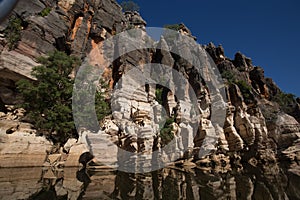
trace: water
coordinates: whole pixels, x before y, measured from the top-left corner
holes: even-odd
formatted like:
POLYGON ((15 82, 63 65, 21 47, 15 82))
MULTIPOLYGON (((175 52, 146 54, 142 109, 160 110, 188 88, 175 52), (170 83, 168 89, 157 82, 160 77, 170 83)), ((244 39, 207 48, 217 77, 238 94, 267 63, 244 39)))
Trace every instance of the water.
POLYGON ((230 172, 224 173, 196 168, 182 168, 172 167, 145 174, 133 174, 117 171, 103 170, 79 170, 76 168, 66 168, 62 170, 56 170, 49 168, 24 168, 20 169, 14 168, 4 169, 0 169, 0 195, 1 199, 38 199, 42 200, 63 199, 86 199, 90 200, 95 199, 198 199, 272 199, 299 199, 300 189, 300 181, 299 176, 282 168, 275 164, 273 165, 256 167, 249 164, 245 164, 240 168, 234 169, 230 172))

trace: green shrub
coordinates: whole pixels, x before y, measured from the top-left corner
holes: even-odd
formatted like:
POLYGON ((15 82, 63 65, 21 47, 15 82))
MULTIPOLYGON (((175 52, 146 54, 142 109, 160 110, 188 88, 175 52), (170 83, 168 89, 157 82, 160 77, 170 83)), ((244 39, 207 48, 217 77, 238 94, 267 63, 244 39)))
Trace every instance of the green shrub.
POLYGON ((173 30, 178 31, 180 30, 181 26, 180 24, 171 24, 167 25, 164 25, 164 28, 173 30))
POLYGON ((172 118, 167 118, 165 123, 163 127, 160 131, 161 144, 162 146, 163 147, 167 145, 169 143, 174 139, 174 134, 172 132, 173 128, 172 130, 172 124, 175 120, 175 118, 171 117, 172 118))
MULTIPOLYGON (((62 52, 56 51, 49 54, 48 57, 43 57, 39 58, 39 62, 41 65, 33 68, 32 74, 38 81, 32 82, 26 80, 22 80, 17 83, 17 87, 23 98, 23 102, 20 106, 26 110, 26 115, 33 124, 37 131, 45 135, 56 143, 63 143, 72 137, 78 137, 73 118, 72 103, 74 80, 70 76, 73 70, 77 68, 80 64, 80 60, 74 56, 69 56, 62 52)), ((109 112, 109 108, 102 91, 97 91, 95 97, 95 104, 87 109, 95 108, 98 117, 101 119, 109 112)), ((93 128, 95 124, 85 124, 84 127, 88 129, 93 128)), ((91 103, 91 101, 87 101, 86 103, 91 103)), ((88 112, 88 110, 83 113, 83 114, 88 112)))
POLYGON ((16 47, 21 38, 22 22, 21 18, 15 17, 14 16, 10 18, 9 21, 8 25, 4 31, 4 34, 7 40, 9 49, 12 50, 16 47))
POLYGON ((238 80, 234 74, 232 72, 228 71, 223 71, 221 74, 222 78, 226 80, 228 84, 236 84, 239 88, 242 94, 245 101, 247 102, 251 100, 252 98, 252 93, 251 95, 252 88, 248 83, 243 80, 238 80))
MULTIPOLYGON (((175 122, 175 117, 168 117, 165 122, 166 123, 161 123, 159 124, 160 128, 160 132, 161 144, 163 146, 165 146, 174 139, 174 135, 172 132, 172 123, 175 122)), ((156 101, 161 105, 163 105, 163 96, 162 98, 164 87, 158 85, 157 84, 155 93, 156 97, 156 101)), ((164 116, 165 115, 161 116, 164 117, 164 116)))
POLYGON ((288 113, 288 114, 293 112, 295 108, 296 104, 296 96, 292 94, 288 93, 280 92, 274 96, 271 100, 275 101, 276 102, 280 105, 280 107, 284 112, 288 113))
POLYGON ((124 2, 120 2, 122 3, 120 4, 124 12, 131 11, 135 11, 139 12, 140 8, 135 2, 131 1, 122 1, 124 2))
POLYGON ((230 83, 234 83, 236 80, 235 76, 232 72, 228 71, 223 71, 221 74, 222 78, 227 80, 229 84, 230 83))
POLYGON ((238 80, 240 81, 235 81, 235 83, 239 88, 245 100, 246 101, 250 100, 252 95, 251 96, 251 91, 252 89, 250 85, 244 81, 242 80, 238 80))
POLYGON ((46 7, 46 8, 42 10, 39 14, 40 16, 45 17, 48 15, 49 15, 50 11, 51 13, 51 8, 50 7, 46 7))
POLYGON ((155 94, 157 103, 158 102, 161 106, 163 103, 162 96, 163 88, 156 87, 155 94))

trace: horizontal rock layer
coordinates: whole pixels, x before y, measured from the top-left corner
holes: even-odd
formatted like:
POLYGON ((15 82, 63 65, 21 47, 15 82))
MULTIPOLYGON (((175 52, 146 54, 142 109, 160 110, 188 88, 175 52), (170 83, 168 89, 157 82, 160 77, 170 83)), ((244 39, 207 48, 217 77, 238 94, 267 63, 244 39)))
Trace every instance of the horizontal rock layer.
MULTIPOLYGON (((181 40, 194 41, 191 31, 184 25, 180 23, 177 39, 163 37, 156 43, 152 42, 144 31, 146 23, 137 12, 122 13, 121 8, 114 0, 90 1, 77 0, 43 1, 31 0, 26 2, 20 1, 12 14, 21 20, 20 40, 16 43, 14 49, 9 49, 9 42, 4 33, 9 23, 9 19, 0 25, 0 111, 7 112, 5 105, 18 103, 16 88, 16 82, 21 79, 34 79, 31 74, 32 68, 38 65, 37 58, 55 49, 89 60, 90 64, 105 71, 103 78, 113 90, 111 97, 111 103, 113 107, 112 118, 105 122, 110 125, 103 128, 102 135, 83 135, 81 141, 68 147, 69 159, 62 158, 64 152, 58 152, 62 156, 59 160, 68 166, 79 165, 79 157, 88 151, 105 163, 109 160, 109 154, 116 155, 111 159, 112 163, 128 160, 135 162, 137 152, 144 166, 133 166, 147 168, 152 164, 153 152, 166 163, 179 159, 203 158, 209 153, 216 154, 238 152, 248 153, 250 157, 269 149, 276 150, 290 145, 298 138, 300 109, 299 103, 295 100, 288 111, 275 101, 281 91, 271 79, 265 78, 263 69, 253 65, 251 59, 238 52, 233 59, 226 58, 222 45, 217 47, 212 44, 195 47, 189 43, 181 44, 181 40), (140 49, 124 54, 129 48, 120 42, 107 48, 104 41, 120 32, 132 28, 139 30, 136 35, 127 35, 128 41, 148 42, 158 47, 153 49, 140 49), (166 76, 170 81, 164 85, 147 83, 140 84, 136 81, 123 81, 124 77, 134 69, 138 69, 145 74, 155 77, 166 76), (209 55, 215 64, 214 70, 218 69, 225 78, 224 95, 217 95, 216 81, 211 73, 209 67, 209 55), (173 120, 168 125, 168 137, 161 135, 161 130, 165 119, 173 120), (189 61, 202 64, 205 59, 205 65, 200 73, 189 61), (150 68, 144 67, 150 63, 159 63, 170 67, 150 68), (112 63, 107 58, 108 54, 121 55, 112 63), (50 9, 47 15, 41 17, 41 12, 46 8, 50 9), (213 117, 222 118, 222 123, 216 123, 213 117), (105 140, 111 141, 115 146, 104 144, 105 140), (170 140, 173 147, 164 148, 170 140), (126 156, 122 155, 117 148, 125 151, 126 156), (174 71, 179 72, 183 76, 178 78, 174 71), (170 50, 186 57, 184 58, 174 54, 170 50), (194 59, 195 54, 202 58, 194 59), (104 148, 109 150, 103 155, 104 148), (180 78, 184 79, 178 85, 180 78), (193 98, 190 91, 195 93, 193 98), (179 91, 179 95, 174 92, 179 91)), ((40 139, 17 130, 20 126, 17 121, 11 126, 5 121, 0 121, 3 131, 1 136, 3 156, 14 154, 18 155, 29 154, 35 155, 36 148, 40 148, 43 156, 50 143, 45 143, 39 147, 34 141, 40 139), (16 138, 29 136, 33 142, 21 141, 16 138), (10 143, 14 143, 15 149, 6 147, 10 143)), ((142 77, 138 74, 134 79, 138 80, 142 77)), ((10 120, 19 121, 15 118, 10 120)))

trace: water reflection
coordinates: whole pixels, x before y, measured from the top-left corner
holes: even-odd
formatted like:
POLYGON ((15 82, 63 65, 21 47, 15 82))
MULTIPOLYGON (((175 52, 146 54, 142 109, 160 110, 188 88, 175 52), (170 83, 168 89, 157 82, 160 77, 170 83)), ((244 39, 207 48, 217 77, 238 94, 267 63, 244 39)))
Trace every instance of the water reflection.
POLYGON ((0 169, 0 195, 1 199, 69 199, 73 200, 80 199, 183 199, 205 199, 209 200, 216 199, 299 199, 300 183, 299 177, 296 173, 288 172, 277 166, 276 164, 267 166, 253 166, 249 164, 245 164, 242 170, 233 170, 229 173, 221 174, 217 174, 212 171, 210 172, 199 169, 167 168, 147 174, 134 174, 117 171, 117 172, 106 170, 88 171, 83 169, 79 171, 75 168, 67 168, 62 171, 53 171, 51 168, 47 169, 25 169, 0 169))

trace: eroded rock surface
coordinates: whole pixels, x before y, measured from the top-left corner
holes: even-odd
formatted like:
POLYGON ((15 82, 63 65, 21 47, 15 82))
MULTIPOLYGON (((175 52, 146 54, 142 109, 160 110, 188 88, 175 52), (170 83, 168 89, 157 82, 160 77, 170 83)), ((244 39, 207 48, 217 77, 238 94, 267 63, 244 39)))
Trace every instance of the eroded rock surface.
MULTIPOLYGON (((29 127, 23 124, 18 125, 18 129, 22 131, 17 131, 7 135, 7 131, 0 129, 0 160, 1 162, 0 167, 39 167, 43 166, 47 156, 47 152, 51 149, 53 144, 43 137, 38 137, 34 134, 26 132, 22 132, 23 128, 28 130, 29 127)), ((12 124, 7 123, 6 125, 13 126, 17 124, 12 124)))
MULTIPOLYGON (((164 35, 156 42, 149 38, 145 31, 146 23, 137 11, 122 13, 121 8, 114 0, 92 1, 75 0, 45 1, 30 0, 20 2, 11 15, 21 19, 20 39, 13 49, 9 49, 9 42, 4 33, 10 22, 6 20, 0 27, 0 116, 6 116, 0 120, 2 148, 3 156, 11 152, 25 156, 37 155, 36 149, 41 147, 43 156, 45 148, 52 144, 34 135, 34 131, 30 124, 20 123, 18 113, 12 114, 6 105, 18 103, 18 94, 16 88, 16 82, 21 79, 35 80, 31 74, 32 68, 38 65, 36 58, 56 49, 81 58, 83 60, 87 57, 91 65, 104 71, 102 79, 109 85, 111 92, 108 96, 113 107, 112 116, 107 119, 106 124, 98 134, 87 132, 80 133, 80 138, 69 142, 66 146, 50 153, 47 158, 51 165, 56 162, 55 166, 79 166, 80 157, 87 152, 93 154, 94 158, 89 155, 80 163, 86 165, 92 160, 94 165, 101 163, 112 163, 116 166, 121 164, 130 168, 151 168, 153 161, 159 160, 167 163, 176 160, 181 164, 199 160, 212 159, 219 165, 228 158, 245 161, 252 164, 275 160, 276 154, 292 145, 299 137, 299 120, 300 112, 299 99, 294 99, 288 107, 277 101, 282 92, 271 79, 265 78, 263 68, 253 65, 252 60, 238 51, 233 60, 226 57, 224 48, 211 43, 202 47, 196 47, 185 41, 195 41, 192 33, 184 24, 180 24, 176 39, 164 35), (107 48, 104 41, 122 31, 131 29, 138 31, 129 33, 126 39, 137 48, 143 41, 157 47, 126 52, 132 48, 123 44, 121 38, 118 44, 113 44, 107 48), (224 88, 218 88, 215 82, 221 82, 221 76, 215 81, 208 66, 209 54, 220 72, 224 79, 224 88), (171 81, 162 84, 139 82, 143 74, 147 74, 154 79, 163 75, 171 81), (140 70, 131 80, 126 82, 126 76, 136 69, 140 70), (112 64, 107 58, 108 54, 120 55, 112 64), (188 61, 192 61, 203 68, 201 73, 188 61), (158 63, 160 67, 147 68, 148 63, 158 63), (6 143, 14 143, 16 148, 5 148, 6 143), (41 12, 49 9, 49 13, 42 16, 41 12), (178 78, 174 71, 179 72, 183 76, 178 78), (218 94, 219 89, 225 92, 223 96, 218 94), (213 114, 218 118, 222 118, 221 122, 214 119, 213 114), (165 119, 169 120, 167 126, 163 124, 165 119), (171 143, 170 148, 163 148, 171 143), (162 127, 167 135, 163 135, 162 127), (195 59, 195 54, 201 57, 195 59), (195 93, 193 98, 190 91, 195 93), (185 55, 183 59, 179 55, 185 55), (179 91, 179 95, 174 92, 179 91), (19 140, 24 137, 24 141, 19 140)), ((256 186, 264 191, 264 183, 256 186)))

